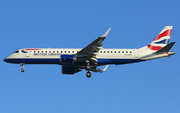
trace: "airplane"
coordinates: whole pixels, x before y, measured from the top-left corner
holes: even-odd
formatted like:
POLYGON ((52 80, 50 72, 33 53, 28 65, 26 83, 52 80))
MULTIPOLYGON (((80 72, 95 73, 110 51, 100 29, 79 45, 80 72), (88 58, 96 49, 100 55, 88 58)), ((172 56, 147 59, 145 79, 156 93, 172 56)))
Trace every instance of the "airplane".
POLYGON ((25 63, 26 64, 53 64, 62 65, 62 74, 74 74, 81 71, 83 69, 87 70, 86 76, 89 78, 91 77, 91 73, 90 71, 94 72, 98 72, 102 73, 102 72, 106 71, 107 67, 112 64, 117 65, 132 63, 140 62, 159 58, 164 57, 170 57, 170 56, 175 54, 175 52, 171 51, 169 51, 175 43, 176 42, 173 42, 169 43, 169 41, 171 34, 173 26, 165 26, 163 30, 159 33, 149 45, 142 47, 138 49, 105 49, 102 47, 102 43, 107 36, 111 28, 108 29, 105 34, 104 34, 96 39, 91 43, 84 48, 82 49, 71 49, 63 48, 65 49, 59 48, 58 49, 52 48, 54 49, 48 48, 30 48, 20 49, 11 54, 4 59, 5 62, 9 63, 20 64, 22 67, 21 71, 24 72, 25 63), (106 65, 104 69, 100 69, 96 67, 100 66, 104 66, 102 65, 106 65))

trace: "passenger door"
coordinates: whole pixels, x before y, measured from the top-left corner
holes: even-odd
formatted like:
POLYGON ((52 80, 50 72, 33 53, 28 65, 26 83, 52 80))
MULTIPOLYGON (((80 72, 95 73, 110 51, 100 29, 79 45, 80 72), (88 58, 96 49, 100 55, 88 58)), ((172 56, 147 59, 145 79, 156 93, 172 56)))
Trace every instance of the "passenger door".
POLYGON ((26 53, 25 54, 26 57, 30 57, 30 52, 32 51, 29 51, 26 53))
POLYGON ((136 59, 137 58, 139 57, 139 49, 134 49, 134 53, 136 59))

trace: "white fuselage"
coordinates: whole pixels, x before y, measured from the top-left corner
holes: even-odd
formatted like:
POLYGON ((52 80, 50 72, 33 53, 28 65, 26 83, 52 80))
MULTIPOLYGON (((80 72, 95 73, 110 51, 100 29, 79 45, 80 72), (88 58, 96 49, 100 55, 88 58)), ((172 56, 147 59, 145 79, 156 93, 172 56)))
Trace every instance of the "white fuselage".
MULTIPOLYGON (((18 52, 13 53, 6 58, 8 60, 12 62, 10 63, 19 63, 34 64, 32 63, 39 64, 60 64, 60 55, 65 54, 73 55, 80 51, 82 49, 53 49, 47 48, 49 49, 35 49, 37 50, 31 49, 22 49, 18 50, 18 52), (24 50, 26 52, 21 52, 24 50)), ((128 61, 132 62, 132 60, 138 60, 139 56, 138 49, 103 49, 96 53, 97 63, 101 63, 104 64, 102 60, 109 60, 110 58, 109 64, 115 64, 128 63, 128 61), (120 60, 122 61, 117 61, 120 60)))
MULTIPOLYGON (((60 60, 60 56, 63 54, 74 55, 82 49, 49 49, 51 48, 45 49, 41 48, 39 49, 21 49, 13 53, 7 57, 6 58, 6 62, 12 63, 16 63, 35 64, 60 64, 61 66, 60 60)), ((149 50, 148 52, 143 50, 135 49, 102 49, 98 52, 96 53, 97 65, 117 64, 122 64, 138 62, 153 59, 158 58, 160 57, 157 55, 153 55, 149 50)), ((161 57, 169 56, 166 54, 164 54, 160 56, 161 57)))

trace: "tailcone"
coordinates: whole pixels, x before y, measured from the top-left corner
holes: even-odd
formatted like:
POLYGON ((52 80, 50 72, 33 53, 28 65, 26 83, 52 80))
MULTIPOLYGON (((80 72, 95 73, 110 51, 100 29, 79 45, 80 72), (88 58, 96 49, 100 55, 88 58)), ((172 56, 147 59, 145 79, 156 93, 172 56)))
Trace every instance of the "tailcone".
POLYGON ((173 55, 177 53, 173 51, 169 51, 168 54, 171 55, 173 55))

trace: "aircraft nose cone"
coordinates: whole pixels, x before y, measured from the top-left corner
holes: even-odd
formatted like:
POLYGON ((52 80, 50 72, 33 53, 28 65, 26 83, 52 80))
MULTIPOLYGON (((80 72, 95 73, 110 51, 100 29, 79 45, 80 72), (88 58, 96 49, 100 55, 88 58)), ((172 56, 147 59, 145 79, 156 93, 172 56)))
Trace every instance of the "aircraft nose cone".
POLYGON ((5 59, 4 57, 4 62, 10 63, 9 62, 9 58, 7 56, 5 59))
POLYGON ((5 57, 4 62, 7 62, 7 59, 5 57))

